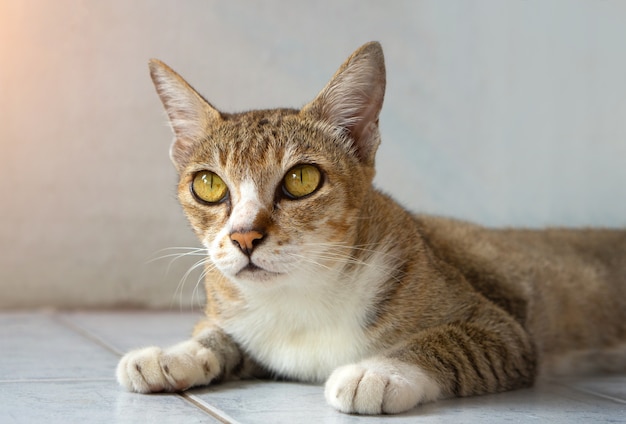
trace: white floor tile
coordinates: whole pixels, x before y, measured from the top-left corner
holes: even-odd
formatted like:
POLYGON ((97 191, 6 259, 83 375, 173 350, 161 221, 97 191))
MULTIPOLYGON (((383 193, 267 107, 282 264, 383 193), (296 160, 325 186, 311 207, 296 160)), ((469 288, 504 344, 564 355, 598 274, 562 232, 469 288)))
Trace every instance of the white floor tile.
POLYGON ((66 378, 114 378, 111 372, 117 361, 117 356, 91 341, 64 326, 55 320, 53 316, 43 313, 0 313, 0 380, 33 379, 66 378))
MULTIPOLYGON (((617 402, 622 403, 626 406, 626 375, 600 375, 598 376, 592 376, 581 378, 566 379, 558 380, 559 383, 572 388, 591 395, 612 400, 617 402)), ((626 423, 626 416, 624 420, 626 423)))
POLYGON ((203 316, 202 311, 192 312, 159 312, 125 311, 123 312, 85 312, 65 313, 61 315, 62 319, 100 339, 120 354, 136 348, 155 345, 165 347, 188 339, 191 335, 193 327, 203 316))
MULTIPOLYGON (((546 385, 538 388, 492 395, 460 399, 451 399, 420 406, 404 414, 384 417, 384 422, 394 423, 479 423, 484 424, 508 422, 582 423, 599 422, 626 422, 626 405, 600 398, 595 398, 565 387, 554 385, 546 385)), ((221 410, 234 419, 243 423, 291 423, 295 422, 326 423, 364 423, 379 422, 382 418, 355 416, 338 413, 326 404, 323 395, 323 387, 286 382, 247 381, 229 383, 208 388, 192 390, 189 395, 221 410)), ((621 380, 626 384, 626 376, 621 380)))
POLYGON ((167 346, 186 339, 202 313, 158 312, 116 312, 44 313, 0 312, 0 423, 133 422, 185 423, 212 422, 217 417, 223 422, 258 423, 455 423, 478 423, 485 424, 506 422, 573 423, 603 422, 626 423, 626 374, 572 379, 561 379, 541 384, 532 389, 464 399, 452 399, 421 406, 399 416, 363 417, 338 413, 325 403, 322 386, 288 382, 258 381, 233 382, 189 391, 183 395, 143 395, 127 393, 114 381, 114 372, 120 354, 130 349, 148 345, 167 346))
POLYGON ((4 424, 22 423, 26 424, 41 423, 52 424, 85 423, 94 424, 103 423, 182 424, 219 422, 202 410, 177 395, 172 394, 162 395, 141 395, 128 393, 122 390, 114 382, 94 381, 41 381, 26 384, 12 383, 0 383, 0 421, 4 424))

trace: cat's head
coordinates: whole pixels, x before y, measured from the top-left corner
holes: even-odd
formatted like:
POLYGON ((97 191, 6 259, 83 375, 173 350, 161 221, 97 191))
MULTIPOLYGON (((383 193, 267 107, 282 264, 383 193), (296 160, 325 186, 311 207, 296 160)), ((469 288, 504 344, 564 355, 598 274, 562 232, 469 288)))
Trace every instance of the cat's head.
POLYGON ((151 76, 168 115, 175 137, 169 153, 180 176, 179 198, 193 228, 205 247, 212 262, 221 273, 238 284, 269 284, 294 280, 300 273, 333 268, 338 262, 338 256, 350 254, 349 248, 356 242, 361 210, 369 192, 374 174, 374 157, 380 141, 378 118, 384 97, 385 71, 382 48, 372 41, 353 53, 314 100, 299 110, 291 109, 262 110, 233 114, 218 111, 177 74, 163 63, 155 60, 150 61, 151 76))

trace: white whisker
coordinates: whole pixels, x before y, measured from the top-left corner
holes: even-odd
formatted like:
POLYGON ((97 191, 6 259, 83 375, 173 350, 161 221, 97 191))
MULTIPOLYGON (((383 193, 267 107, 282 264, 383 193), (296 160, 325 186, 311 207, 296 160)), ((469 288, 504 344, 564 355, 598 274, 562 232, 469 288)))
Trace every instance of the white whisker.
POLYGON ((181 253, 171 253, 152 258, 145 263, 148 264, 164 259, 172 258, 169 262, 166 270, 166 274, 169 272, 174 262, 179 259, 190 256, 207 256, 207 249, 203 248, 191 247, 171 247, 169 248, 165 248, 158 251, 156 253, 164 252, 170 250, 187 250, 187 252, 181 253))
MULTIPOLYGON (((186 283, 189 277, 194 271, 207 265, 207 263, 210 263, 210 257, 206 256, 196 262, 187 270, 179 281, 179 282, 172 298, 172 303, 178 294, 179 302, 179 306, 182 311, 183 308, 183 304, 182 300, 183 296, 183 290, 186 283)), ((194 293, 201 279, 200 276, 192 294, 191 303, 193 307, 194 293)))
POLYGON ((170 250, 188 250, 182 253, 178 252, 174 253, 170 253, 163 255, 155 257, 147 261, 147 263, 151 263, 159 260, 173 257, 175 261, 176 259, 188 256, 206 255, 207 249, 203 248, 181 247, 177 248, 173 248, 161 249, 155 253, 161 253, 170 250))
MULTIPOLYGON (((183 291, 187 281, 191 274, 200 267, 204 267, 211 262, 208 257, 208 250, 203 247, 195 247, 177 246, 158 250, 155 254, 166 253, 159 256, 153 257, 145 262, 148 264, 165 259, 170 259, 165 272, 167 275, 176 261, 187 257, 200 256, 202 258, 191 265, 180 279, 172 296, 172 301, 169 307, 172 307, 175 299, 179 298, 179 306, 182 311, 183 307, 183 291)), ((191 296, 190 305, 193 311, 195 297, 198 293, 198 289, 200 282, 207 273, 203 270, 195 286, 191 296)))
POLYGON ((316 261, 306 256, 293 253, 286 253, 286 255, 287 255, 294 258, 299 259, 309 264, 315 265, 323 268, 329 270, 332 268, 316 261))
POLYGON ((200 292, 201 284, 206 278, 209 272, 213 271, 216 268, 214 264, 210 262, 207 257, 207 259, 204 263, 204 267, 197 280, 192 293, 191 301, 192 311, 194 304, 194 300, 198 295, 198 303, 200 303, 200 292))
POLYGON ((377 243, 362 244, 356 245, 351 245, 347 243, 339 242, 320 242, 316 243, 307 243, 302 246, 305 247, 319 247, 324 248, 324 251, 327 251, 331 249, 342 249, 351 251, 355 251, 380 255, 398 262, 402 259, 395 255, 386 252, 379 248, 379 244, 377 243))
POLYGON ((377 249, 369 248, 377 246, 375 244, 363 245, 349 245, 345 243, 321 242, 316 243, 307 243, 302 246, 307 250, 307 255, 299 254, 290 254, 290 256, 297 258, 309 264, 328 269, 332 268, 327 263, 335 264, 352 265, 368 268, 387 276, 395 281, 400 281, 402 277, 395 265, 401 261, 397 256, 383 252, 377 249), (374 255, 389 259, 387 266, 377 261, 371 261, 370 258, 374 255), (365 257, 361 258, 354 255, 358 253, 366 253, 365 257))

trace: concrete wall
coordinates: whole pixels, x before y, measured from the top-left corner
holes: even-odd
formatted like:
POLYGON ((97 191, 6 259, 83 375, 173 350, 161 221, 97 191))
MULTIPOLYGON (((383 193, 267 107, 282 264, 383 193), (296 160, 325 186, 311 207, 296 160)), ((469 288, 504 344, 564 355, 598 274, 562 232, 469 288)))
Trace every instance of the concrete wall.
POLYGON ((618 0, 442 1, 246 1, 0 0, 0 307, 109 307, 118 306, 185 307, 197 302, 196 273, 179 286, 180 279, 198 257, 174 262, 149 260, 172 252, 159 250, 176 246, 198 246, 175 200, 175 174, 167 156, 171 135, 147 73, 147 59, 157 57, 174 67, 220 109, 231 111, 260 107, 299 106, 312 99, 348 55, 362 43, 376 38, 384 45, 388 69, 388 89, 381 121, 383 143, 379 152, 377 184, 412 209, 459 217, 490 225, 569 225, 625 226, 626 217, 626 2, 618 0))

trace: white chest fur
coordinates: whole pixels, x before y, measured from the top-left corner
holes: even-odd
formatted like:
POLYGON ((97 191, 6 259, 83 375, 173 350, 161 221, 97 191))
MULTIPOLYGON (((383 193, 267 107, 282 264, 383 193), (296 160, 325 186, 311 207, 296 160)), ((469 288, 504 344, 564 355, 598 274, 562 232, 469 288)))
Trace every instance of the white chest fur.
POLYGON ((234 316, 222 323, 224 329, 250 354, 258 361, 279 375, 306 381, 323 382, 336 367, 362 359, 369 354, 370 347, 363 327, 375 293, 380 282, 378 273, 356 272, 349 277, 334 271, 305 275, 294 275, 287 283, 274 288, 258 288, 246 290, 247 303, 234 316))

